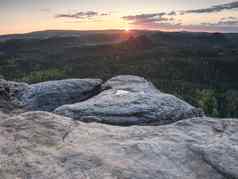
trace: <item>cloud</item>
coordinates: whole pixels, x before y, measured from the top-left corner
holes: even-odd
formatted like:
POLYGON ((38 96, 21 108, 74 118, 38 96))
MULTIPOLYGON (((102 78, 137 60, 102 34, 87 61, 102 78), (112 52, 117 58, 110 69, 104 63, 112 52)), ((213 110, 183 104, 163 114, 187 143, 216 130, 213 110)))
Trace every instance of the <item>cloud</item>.
POLYGON ((131 24, 136 25, 152 23, 164 23, 169 21, 173 21, 174 19, 173 17, 169 17, 169 16, 176 15, 176 12, 172 11, 174 12, 167 13, 163 12, 159 13, 155 13, 141 14, 137 15, 123 16, 122 19, 127 21, 131 24))
POLYGON ((209 13, 220 12, 226 10, 230 10, 238 8, 238 1, 232 1, 234 2, 224 4, 216 5, 206 8, 192 10, 182 11, 181 14, 196 13, 200 14, 201 13, 209 13))
POLYGON ((156 13, 152 13, 133 15, 126 16, 122 17, 122 18, 130 24, 134 26, 133 28, 153 29, 166 30, 171 30, 204 31, 209 31, 230 32, 237 32, 238 30, 238 18, 232 16, 228 17, 224 17, 219 20, 216 22, 209 22, 197 24, 185 24, 181 23, 184 21, 178 19, 183 15, 197 14, 214 13, 220 12, 226 10, 232 10, 238 8, 238 1, 232 1, 234 2, 224 4, 216 5, 207 8, 201 9, 190 10, 180 11, 176 11, 156 13))
POLYGON ((101 13, 100 16, 110 16, 112 14, 110 13, 101 13))
POLYGON ((177 14, 177 12, 175 11, 172 11, 166 15, 172 16, 176 16, 177 14))
POLYGON ((58 14, 54 17, 59 18, 68 18, 81 19, 85 19, 93 17, 98 16, 98 12, 92 11, 88 11, 86 12, 80 12, 69 14, 58 14))
POLYGON ((154 23, 138 24, 138 26, 136 27, 143 29, 151 29, 155 30, 155 29, 159 30, 170 31, 184 31, 203 32, 237 32, 238 30, 238 26, 236 25, 238 22, 229 22, 227 21, 222 24, 222 23, 206 24, 202 23, 197 25, 191 24, 187 24, 187 25, 180 23, 169 22, 159 23, 154 23))
POLYGON ((149 13, 147 14, 132 15, 128 16, 123 16, 122 19, 130 21, 134 21, 136 20, 141 21, 154 18, 159 18, 163 16, 164 15, 166 14, 164 13, 149 13))
POLYGON ((184 31, 209 31, 213 32, 217 31, 222 32, 234 32, 238 31, 238 18, 234 17, 225 17, 221 18, 218 22, 211 23, 191 24, 182 24, 180 20, 177 19, 177 12, 173 12, 167 13, 164 12, 160 13, 152 13, 144 14, 132 15, 121 17, 123 19, 136 28, 143 29, 156 29, 163 30, 184 31))
POLYGON ((236 20, 237 18, 238 17, 234 17, 230 16, 231 17, 224 17, 220 20, 236 20))
POLYGON ((123 19, 129 22, 129 23, 137 28, 158 29, 162 30, 164 29, 168 29, 173 30, 181 28, 181 23, 176 22, 174 17, 175 17, 177 13, 174 11, 172 11, 168 13, 163 12, 159 13, 152 13, 135 15, 125 16, 121 18, 123 19))
POLYGON ((58 14, 54 17, 57 18, 65 18, 80 19, 89 19, 99 16, 108 16, 111 14, 109 13, 101 13, 94 11, 88 11, 84 12, 80 11, 82 12, 71 13, 65 14, 58 14))
POLYGON ((209 26, 223 26, 221 27, 226 26, 237 26, 238 28, 238 18, 234 17, 224 17, 226 18, 221 18, 221 20, 215 23, 203 23, 200 25, 209 26))

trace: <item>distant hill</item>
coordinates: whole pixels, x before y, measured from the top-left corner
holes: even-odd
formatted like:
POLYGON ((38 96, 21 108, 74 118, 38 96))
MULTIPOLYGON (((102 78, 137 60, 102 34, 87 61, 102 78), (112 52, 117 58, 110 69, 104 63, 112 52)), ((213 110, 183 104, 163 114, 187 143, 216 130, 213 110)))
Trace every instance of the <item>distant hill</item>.
MULTIPOLYGON (((11 40, 17 40, 22 39, 20 40, 27 39, 40 39, 59 38, 71 37, 75 37, 79 38, 80 37, 85 39, 88 38, 88 39, 93 38, 99 37, 103 38, 103 37, 108 39, 110 37, 112 38, 109 40, 118 40, 119 37, 121 37, 121 34, 127 35, 126 34, 124 30, 97 30, 87 31, 67 30, 47 30, 45 31, 38 31, 29 33, 19 34, 4 35, 0 35, 0 42, 11 40)), ((136 34, 141 34, 145 33, 145 31, 141 31, 133 30, 135 31, 131 31, 131 33, 136 34)), ((125 38, 122 40, 126 40, 125 38)))

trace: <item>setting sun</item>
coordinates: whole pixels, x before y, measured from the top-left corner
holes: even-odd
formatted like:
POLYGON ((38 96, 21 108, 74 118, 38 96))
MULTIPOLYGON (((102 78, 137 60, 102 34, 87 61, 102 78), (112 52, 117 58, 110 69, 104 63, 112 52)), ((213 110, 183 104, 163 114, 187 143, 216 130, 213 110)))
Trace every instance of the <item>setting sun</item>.
POLYGON ((124 31, 127 33, 128 33, 132 30, 131 29, 127 27, 123 29, 125 30, 124 31))
POLYGON ((131 30, 128 28, 123 29, 127 32, 129 32, 131 30))

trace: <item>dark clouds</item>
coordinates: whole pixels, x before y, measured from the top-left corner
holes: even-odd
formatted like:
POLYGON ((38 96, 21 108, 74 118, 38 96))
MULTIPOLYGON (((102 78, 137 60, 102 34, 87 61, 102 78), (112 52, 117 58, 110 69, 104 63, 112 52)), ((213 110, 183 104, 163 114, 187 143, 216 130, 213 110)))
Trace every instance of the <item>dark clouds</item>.
POLYGON ((128 21, 130 23, 129 24, 133 25, 137 28, 150 29, 169 30, 180 31, 208 31, 215 32, 213 31, 226 32, 237 32, 238 30, 238 18, 234 17, 227 17, 222 18, 217 22, 211 23, 191 24, 183 24, 178 20, 176 20, 176 16, 171 16, 167 15, 170 13, 159 13, 155 14, 144 14, 132 16, 128 16, 122 17, 123 19, 128 21))
POLYGON ((80 11, 82 12, 71 13, 63 14, 58 14, 54 17, 57 18, 66 18, 81 19, 88 19, 100 16, 107 16, 111 14, 107 13, 101 13, 94 11, 88 11, 84 12, 80 11))
MULTIPOLYGON (((207 22, 205 18, 204 21, 207 23, 202 23, 198 24, 198 22, 189 24, 183 24, 183 15, 188 15, 193 14, 194 17, 197 14, 205 14, 217 13, 226 10, 233 10, 238 8, 238 1, 232 1, 234 2, 224 4, 216 5, 211 6, 207 8, 178 11, 163 12, 153 13, 144 13, 133 15, 131 15, 120 17, 125 21, 136 28, 154 29, 169 30, 167 29, 174 30, 187 30, 191 31, 195 30, 202 31, 202 30, 207 31, 230 31, 238 31, 238 19, 232 16, 228 17, 224 17, 219 20, 212 22, 207 22)), ((102 17, 111 15, 111 13, 104 12, 90 11, 81 11, 74 13, 69 13, 57 14, 54 18, 75 19, 82 21, 87 20, 93 21, 91 20, 98 20, 102 17)))
POLYGON ((234 2, 224 4, 216 5, 206 8, 200 9, 191 10, 183 11, 182 13, 186 14, 187 13, 209 13, 220 12, 225 10, 229 10, 238 8, 238 1, 234 1, 234 2))
POLYGON ((156 13, 142 14, 131 16, 125 16, 121 18, 129 22, 129 24, 133 25, 139 28, 159 29, 163 30, 164 29, 168 29, 173 30, 181 28, 181 24, 175 21, 175 17, 177 13, 175 11, 171 11, 173 12, 165 13, 166 12, 156 13))
POLYGON ((153 13, 143 14, 127 16, 124 16, 121 18, 127 21, 131 24, 138 25, 138 24, 155 23, 162 23, 174 20, 174 18, 170 16, 176 15, 176 12, 173 11, 169 13, 161 12, 163 13, 153 13))
POLYGON ((200 25, 209 26, 222 26, 220 27, 229 26, 237 26, 238 28, 238 18, 234 17, 229 17, 225 18, 221 18, 221 20, 215 23, 203 23, 200 25))
POLYGON ((177 14, 176 11, 171 11, 171 12, 167 14, 170 16, 172 16, 177 14))
POLYGON ((177 30, 200 31, 222 31, 227 32, 231 31, 233 32, 238 31, 238 18, 232 16, 228 17, 224 17, 222 18, 217 22, 213 22, 197 24, 182 24, 180 19, 179 21, 179 16, 194 13, 192 14, 214 13, 220 12, 224 10, 232 10, 236 8, 238 8, 238 1, 233 2, 219 5, 215 5, 207 8, 201 9, 190 10, 182 11, 172 11, 168 13, 163 12, 159 13, 152 13, 144 14, 132 15, 121 17, 130 24, 135 26, 137 28, 145 28, 165 30, 177 30))

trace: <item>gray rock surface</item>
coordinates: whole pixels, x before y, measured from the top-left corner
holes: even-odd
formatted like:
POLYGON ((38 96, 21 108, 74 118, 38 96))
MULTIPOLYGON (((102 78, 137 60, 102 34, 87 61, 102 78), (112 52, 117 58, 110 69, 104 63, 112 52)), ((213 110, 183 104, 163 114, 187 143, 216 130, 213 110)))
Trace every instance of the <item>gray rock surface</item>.
POLYGON ((29 85, 25 83, 16 82, 4 80, 5 79, 0 79, 0 98, 1 100, 5 100, 9 102, 9 103, 16 104, 20 103, 17 98, 27 89, 29 88, 29 85))
POLYGON ((161 126, 143 126, 123 127, 113 126, 96 123, 83 123, 49 113, 43 112, 30 112, 6 119, 0 121, 0 178, 3 179, 71 179, 105 179, 238 179, 238 120, 224 119, 196 118, 180 121, 173 124, 161 126))
POLYGON ((9 115, 5 113, 0 111, 0 121, 7 119, 5 118, 11 117, 9 115))
POLYGON ((22 103, 20 102, 18 98, 22 92, 29 88, 29 85, 25 83, 21 83, 9 81, 3 80, 5 79, 0 79, 0 110, 6 113, 8 113, 12 112, 17 108, 21 107, 22 103))
POLYGON ((154 87, 154 85, 143 78, 135 76, 117 76, 106 82, 103 86, 105 90, 96 96, 82 102, 70 105, 63 105, 55 110, 56 113, 62 115, 75 119, 90 122, 94 121, 99 122, 116 125, 122 125, 155 124, 168 124, 183 119, 194 117, 203 116, 203 112, 199 109, 195 108, 187 103, 174 96, 167 94, 161 92, 154 87))
POLYGON ((9 86, 10 92, 5 90, 5 97, 11 96, 16 101, 23 107, 30 110, 52 111, 56 108, 60 106, 65 104, 69 104, 82 101, 87 99, 100 92, 102 81, 99 79, 68 79, 70 80, 49 81, 30 85, 21 83, 11 82, 4 82, 9 86))

